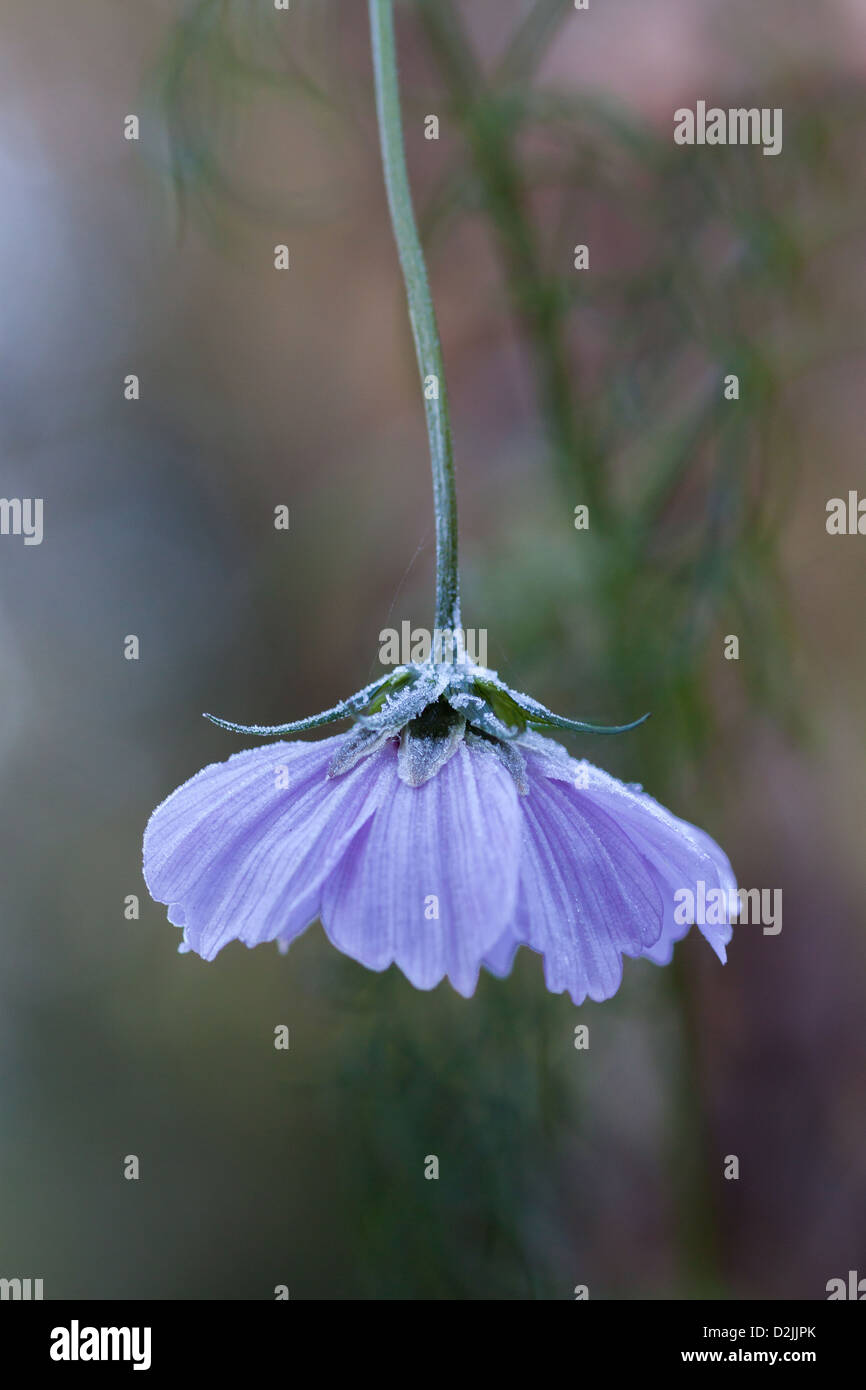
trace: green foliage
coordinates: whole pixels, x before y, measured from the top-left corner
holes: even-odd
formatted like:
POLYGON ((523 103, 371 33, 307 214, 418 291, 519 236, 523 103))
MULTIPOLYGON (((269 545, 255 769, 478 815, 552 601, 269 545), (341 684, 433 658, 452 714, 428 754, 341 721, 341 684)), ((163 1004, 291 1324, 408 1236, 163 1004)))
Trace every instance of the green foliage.
MULTIPOLYGON (((277 214, 277 206, 241 180, 239 167, 243 162, 243 114, 265 92, 283 99, 303 101, 307 112, 334 125, 338 109, 323 85, 297 58, 298 29, 277 25, 263 7, 244 0, 188 0, 180 21, 173 27, 150 77, 150 99, 163 117, 168 143, 168 175, 173 189, 181 233, 191 221, 222 249, 230 247, 235 229, 226 216, 230 212, 244 220, 277 214)), ((302 30, 307 58, 318 53, 317 29, 308 23, 302 30)), ((307 200, 289 192, 287 205, 296 217, 308 214, 307 200)))

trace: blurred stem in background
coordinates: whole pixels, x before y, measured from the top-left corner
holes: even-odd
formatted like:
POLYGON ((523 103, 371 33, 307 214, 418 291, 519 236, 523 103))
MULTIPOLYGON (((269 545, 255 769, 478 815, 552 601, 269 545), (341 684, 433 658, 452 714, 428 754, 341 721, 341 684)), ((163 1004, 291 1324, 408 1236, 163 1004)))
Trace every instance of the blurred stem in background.
MULTIPOLYGON (((600 528, 604 530, 609 513, 598 443, 580 422, 578 377, 563 334, 564 317, 558 280, 543 271, 533 220, 529 213, 514 144, 520 125, 509 116, 506 97, 487 85, 453 0, 417 0, 423 26, 452 103, 453 112, 465 136, 481 193, 481 204, 494 229, 503 259, 506 282, 519 324, 529 344, 540 409, 559 482, 570 495, 576 484, 600 528)), ((499 66, 498 82, 528 81, 569 5, 567 0, 541 0, 517 32, 499 66)))

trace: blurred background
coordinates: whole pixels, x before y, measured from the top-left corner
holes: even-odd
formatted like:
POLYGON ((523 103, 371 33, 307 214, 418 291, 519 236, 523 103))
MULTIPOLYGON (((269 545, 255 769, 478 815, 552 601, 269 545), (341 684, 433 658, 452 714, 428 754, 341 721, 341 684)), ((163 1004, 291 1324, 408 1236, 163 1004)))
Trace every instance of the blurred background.
POLYGON ((201 719, 205 708, 239 721, 280 722, 327 707, 376 675, 380 629, 432 622, 433 527, 423 413, 379 163, 365 7, 335 0, 143 2, 1 0, 0 488, 4 497, 44 497, 44 543, 0 538, 0 740, 3 860, 0 953, 0 1276, 43 1277, 46 1297, 270 1299, 280 1283, 296 1298, 568 1299, 584 1283, 593 1298, 824 1298, 828 1279, 866 1268, 864 717, 864 538, 827 535, 825 503, 863 485, 865 11, 855 0, 750 4, 727 0, 609 0, 578 14, 568 0, 408 0, 397 7, 408 160, 442 334, 455 428, 466 625, 488 628, 490 662, 508 682, 571 716, 619 723, 651 708, 652 723, 621 739, 569 744, 706 828, 726 847, 742 886, 783 890, 783 930, 737 929, 725 969, 694 930, 666 970, 629 960, 615 1000, 579 1008, 545 992, 539 959, 523 950, 508 981, 483 977, 474 1000, 413 990, 394 968, 379 977, 335 953, 316 925, 288 953, 231 945, 211 965, 176 953, 178 934, 143 889, 139 843, 150 810, 184 779, 247 744, 201 719), (697 102, 784 109, 784 152, 674 146, 673 111, 697 102), (274 271, 274 244, 290 246, 291 270, 274 271), (575 244, 590 246, 590 270, 573 270, 575 244), (590 1050, 574 1050, 575 1024, 589 1024, 590 1050), (740 376, 740 400, 723 400, 726 374, 740 376), (122 138, 128 113, 140 116, 140 141, 122 138), (424 140, 425 115, 439 115, 440 140, 424 140), (273 1049, 276 1025, 290 1027, 290 1051, 273 1049), (127 374, 140 376, 140 400, 123 399, 127 374), (422 1178, 429 1153, 440 1157, 439 1182, 422 1178), (590 530, 574 530, 577 505, 590 506, 590 530), (724 1180, 726 1155, 739 1156, 740 1180, 724 1180), (291 508, 288 533, 272 525, 279 504, 291 508))

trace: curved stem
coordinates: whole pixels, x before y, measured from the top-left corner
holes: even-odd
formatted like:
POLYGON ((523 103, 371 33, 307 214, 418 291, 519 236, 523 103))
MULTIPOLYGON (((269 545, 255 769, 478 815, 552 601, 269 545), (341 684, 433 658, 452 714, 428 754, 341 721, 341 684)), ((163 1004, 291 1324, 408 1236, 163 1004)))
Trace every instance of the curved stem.
POLYGON ((435 627, 443 629, 460 628, 456 491, 448 401, 439 335, 424 260, 413 211, 404 150, 397 69, 392 0, 368 0, 378 120, 384 175, 391 220, 406 288, 409 312, 424 397, 433 479, 437 563, 435 627), (425 389, 428 377, 437 378, 434 390, 425 389))

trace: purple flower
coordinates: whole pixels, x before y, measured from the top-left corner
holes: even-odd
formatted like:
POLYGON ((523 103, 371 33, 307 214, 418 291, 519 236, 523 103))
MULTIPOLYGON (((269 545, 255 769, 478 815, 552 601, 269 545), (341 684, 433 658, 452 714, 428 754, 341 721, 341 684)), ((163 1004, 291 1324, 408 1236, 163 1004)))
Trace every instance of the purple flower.
MULTIPOLYGON (((495 674, 474 666, 406 666, 322 716, 258 734, 308 728, 350 714, 357 720, 350 733, 313 742, 276 742, 237 754, 198 773, 156 808, 144 840, 144 874, 150 892, 183 931, 182 947, 210 960, 231 940, 253 945, 276 940, 282 950, 318 917, 334 946, 377 972, 395 962, 416 988, 430 989, 446 976, 462 995, 473 994, 481 965, 499 976, 507 974, 520 944, 542 954, 548 989, 568 992, 575 1003, 612 996, 620 984, 623 956, 643 956, 664 965, 689 925, 674 919, 675 893, 702 883, 731 899, 737 888, 727 857, 705 833, 678 819, 635 786, 627 786, 538 733, 540 727, 581 727, 504 686, 495 674)), ((700 928, 722 961, 732 930, 729 922, 700 928)))
POLYGON ((375 971, 395 963, 416 987, 430 989, 446 976, 462 995, 472 995, 481 966, 506 975, 520 944, 542 954, 548 987, 579 1002, 616 993, 625 955, 669 962, 674 942, 687 931, 678 898, 721 889, 723 923, 700 928, 724 962, 736 884, 724 853, 705 834, 674 817, 636 787, 624 785, 586 762, 576 762, 540 731, 555 729, 614 734, 639 725, 600 728, 560 717, 467 659, 461 643, 457 661, 442 661, 442 638, 451 650, 460 628, 456 487, 447 394, 439 337, 413 212, 402 135, 391 0, 370 0, 370 18, 378 121, 388 203, 406 289, 430 445, 436 537, 436 656, 421 664, 407 663, 323 714, 273 728, 214 721, 236 732, 276 738, 348 718, 354 721, 349 734, 312 744, 276 742, 207 767, 156 808, 144 836, 144 873, 149 890, 183 931, 182 947, 210 960, 232 939, 250 946, 276 940, 283 949, 318 917, 335 946, 375 971))

